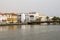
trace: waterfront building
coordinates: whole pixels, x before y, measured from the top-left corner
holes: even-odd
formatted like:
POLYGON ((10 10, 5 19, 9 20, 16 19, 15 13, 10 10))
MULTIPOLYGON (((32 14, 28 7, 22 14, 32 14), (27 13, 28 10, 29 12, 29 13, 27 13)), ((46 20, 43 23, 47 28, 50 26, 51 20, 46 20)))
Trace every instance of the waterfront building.
POLYGON ((25 23, 29 22, 29 18, 28 13, 25 13, 25 23))
POLYGON ((5 24, 6 22, 7 16, 2 13, 0 13, 0 23, 5 24))
POLYGON ((18 17, 17 15, 18 19, 17 18, 18 22, 19 23, 23 23, 27 22, 27 18, 28 20, 27 15, 28 17, 27 13, 18 13, 18 17))
POLYGON ((46 16, 43 14, 39 14, 39 17, 41 17, 41 21, 46 21, 46 16))
MULTIPOLYGON (((41 17, 41 21, 46 21, 46 16, 43 14, 35 12, 30 12, 28 13, 15 13, 17 14, 13 13, 0 13, 0 23, 25 23, 34 21, 38 18, 41 17)), ((48 18, 51 20, 51 17, 48 18)))
POLYGON ((6 23, 17 23, 17 14, 13 13, 5 13, 3 14, 7 16, 6 23))
POLYGON ((21 22, 24 23, 25 21, 25 13, 21 13, 21 22))
POLYGON ((21 13, 17 13, 18 15, 17 14, 17 19, 18 23, 19 23, 23 22, 21 20, 21 13))
POLYGON ((52 18, 54 17, 49 17, 49 20, 52 21, 52 18))
POLYGON ((4 24, 9 23, 16 23, 17 21, 17 14, 13 13, 0 13, 0 23, 4 24))
POLYGON ((29 15, 29 22, 34 21, 37 19, 39 14, 35 12, 29 12, 28 17, 29 15))

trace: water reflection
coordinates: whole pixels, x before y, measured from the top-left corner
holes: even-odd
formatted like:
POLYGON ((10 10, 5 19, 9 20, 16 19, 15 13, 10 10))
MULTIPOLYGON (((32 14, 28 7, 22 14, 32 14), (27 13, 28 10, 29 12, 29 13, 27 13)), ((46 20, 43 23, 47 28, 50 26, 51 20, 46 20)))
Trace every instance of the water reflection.
POLYGON ((47 25, 49 26, 45 25, 46 26, 38 25, 12 25, 10 26, 0 26, 0 40, 54 40, 58 38, 59 40, 60 38, 59 39, 60 36, 60 25, 47 25))
MULTIPOLYGON (((35 29, 35 27, 34 25, 13 25, 11 26, 0 26, 0 32, 3 31, 14 31, 18 30, 27 31, 34 29, 35 29)), ((37 28, 39 27, 36 27, 36 29, 37 28)))
POLYGON ((6 31, 13 30, 17 30, 19 28, 15 25, 11 25, 13 26, 0 26, 0 31, 6 31))
POLYGON ((16 31, 29 32, 37 32, 37 34, 40 30, 40 32, 43 31, 41 32, 46 31, 47 31, 47 26, 35 25, 13 25, 9 26, 0 26, 0 32, 7 31, 16 31))
POLYGON ((40 31, 44 31, 43 30, 45 31, 47 27, 48 26, 44 26, 36 25, 12 25, 10 26, 0 26, 0 32, 5 31, 20 31, 24 32, 28 31, 26 32, 31 31, 36 31, 34 32, 38 31, 36 32, 40 31))
POLYGON ((51 27, 38 25, 13 25, 9 26, 0 26, 0 32, 5 31, 19 31, 17 30, 22 31, 47 31, 55 29, 55 27, 52 27, 51 25, 51 27))

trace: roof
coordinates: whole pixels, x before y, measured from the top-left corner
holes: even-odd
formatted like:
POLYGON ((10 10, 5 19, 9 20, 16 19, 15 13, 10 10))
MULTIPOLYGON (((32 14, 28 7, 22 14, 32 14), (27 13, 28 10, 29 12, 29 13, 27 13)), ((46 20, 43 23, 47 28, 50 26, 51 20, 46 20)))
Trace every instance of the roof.
POLYGON ((12 13, 0 13, 0 15, 16 15, 18 14, 12 13))
POLYGON ((4 13, 4 15, 16 15, 18 14, 12 13, 4 13))

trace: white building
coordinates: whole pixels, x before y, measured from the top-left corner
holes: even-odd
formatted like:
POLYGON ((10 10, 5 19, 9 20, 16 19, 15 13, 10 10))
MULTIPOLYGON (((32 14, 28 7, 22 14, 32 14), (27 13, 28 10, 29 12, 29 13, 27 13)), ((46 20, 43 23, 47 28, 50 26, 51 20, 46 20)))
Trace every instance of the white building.
POLYGON ((39 17, 41 17, 41 21, 46 21, 46 16, 43 14, 39 14, 39 17))
POLYGON ((24 23, 25 21, 25 14, 23 13, 21 13, 21 22, 24 23))
POLYGON ((0 13, 0 23, 6 22, 5 21, 7 18, 7 16, 2 13, 0 13))
POLYGON ((41 21, 46 21, 46 16, 43 14, 38 13, 34 12, 30 12, 28 13, 20 13, 21 16, 18 18, 20 19, 22 23, 27 22, 35 21, 37 18, 41 17, 42 18, 41 21))
POLYGON ((29 18, 29 22, 37 20, 36 19, 36 17, 37 19, 39 14, 35 12, 29 12, 28 14, 29 18))
POLYGON ((19 17, 19 20, 20 18, 22 23, 27 22, 33 21, 37 18, 39 14, 35 12, 31 12, 27 13, 18 13, 22 16, 19 17))
POLYGON ((52 21, 52 18, 54 17, 49 17, 49 20, 52 21))
POLYGON ((25 22, 29 22, 29 18, 28 13, 25 13, 25 22))

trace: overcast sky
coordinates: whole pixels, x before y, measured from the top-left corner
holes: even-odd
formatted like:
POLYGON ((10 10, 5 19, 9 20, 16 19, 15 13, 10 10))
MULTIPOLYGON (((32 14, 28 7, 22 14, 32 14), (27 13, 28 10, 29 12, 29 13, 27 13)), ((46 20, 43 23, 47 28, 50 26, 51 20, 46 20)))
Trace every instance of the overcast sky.
POLYGON ((36 12, 42 13, 49 16, 60 16, 60 0, 0 0, 0 11, 3 12, 17 12, 15 13, 20 12, 26 12, 24 13, 29 12, 35 11, 36 12))

